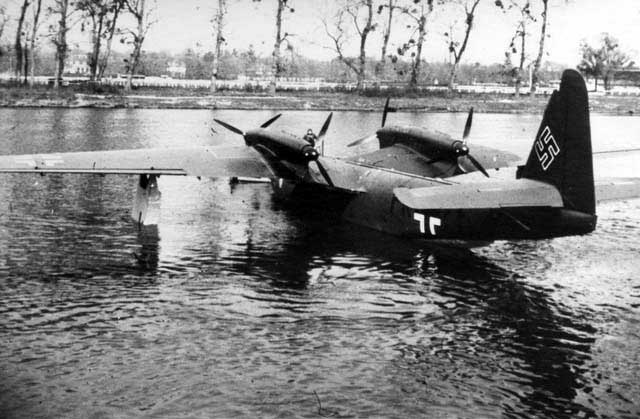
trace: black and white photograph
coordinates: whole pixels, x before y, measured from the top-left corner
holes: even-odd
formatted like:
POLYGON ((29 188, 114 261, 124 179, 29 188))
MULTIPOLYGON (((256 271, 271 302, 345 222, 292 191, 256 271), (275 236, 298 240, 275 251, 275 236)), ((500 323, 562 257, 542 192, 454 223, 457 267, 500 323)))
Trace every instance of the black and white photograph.
POLYGON ((0 0, 0 418, 98 419, 149 418, 639 418, 640 411, 640 1, 623 0, 0 0))

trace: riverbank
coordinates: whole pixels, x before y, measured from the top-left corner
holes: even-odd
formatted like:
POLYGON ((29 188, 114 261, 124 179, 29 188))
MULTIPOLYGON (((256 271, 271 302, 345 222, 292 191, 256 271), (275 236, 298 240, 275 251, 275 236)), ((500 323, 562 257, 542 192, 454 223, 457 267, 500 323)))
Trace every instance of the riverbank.
MULTIPOLYGON (((59 92, 50 89, 0 88, 0 107, 130 108, 203 109, 274 110, 381 111, 385 98, 384 94, 368 96, 351 93, 336 93, 303 91, 297 92, 279 92, 275 97, 260 93, 223 91, 212 96, 208 91, 202 90, 173 89, 164 91, 158 89, 138 90, 131 94, 88 94, 66 89, 59 92)), ((402 111, 441 112, 465 112, 472 106, 476 112, 487 113, 541 113, 547 104, 548 96, 544 95, 514 97, 516 96, 508 94, 476 93, 455 93, 450 96, 437 91, 420 95, 396 97, 392 98, 392 105, 402 111)), ((612 96, 593 93, 590 98, 591 112, 621 115, 629 115, 640 114, 640 99, 635 96, 612 96)))

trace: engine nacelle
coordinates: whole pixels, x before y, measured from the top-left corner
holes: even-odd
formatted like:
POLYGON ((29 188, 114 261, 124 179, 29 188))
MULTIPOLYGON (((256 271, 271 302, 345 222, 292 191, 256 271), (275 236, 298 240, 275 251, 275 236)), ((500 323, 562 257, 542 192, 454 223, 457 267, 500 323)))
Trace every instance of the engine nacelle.
POLYGON ((417 127, 394 126, 380 128, 377 132, 380 148, 384 148, 392 146, 396 144, 401 144, 406 146, 425 156, 445 158, 453 158, 465 155, 468 151, 462 141, 453 139, 450 135, 440 132, 417 127))
POLYGON ((270 131, 262 128, 248 131, 245 135, 245 140, 248 145, 254 147, 260 152, 270 154, 269 158, 273 158, 295 164, 306 165, 308 162, 316 160, 319 156, 318 151, 305 140, 296 136, 282 132, 270 131))

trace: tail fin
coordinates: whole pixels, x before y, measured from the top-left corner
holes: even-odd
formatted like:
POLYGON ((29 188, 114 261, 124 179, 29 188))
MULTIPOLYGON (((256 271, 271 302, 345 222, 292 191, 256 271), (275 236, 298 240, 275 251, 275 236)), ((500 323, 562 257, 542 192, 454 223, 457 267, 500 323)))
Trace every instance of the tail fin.
POLYGON ((585 83, 581 75, 576 70, 564 70, 559 91, 554 91, 550 99, 527 162, 518 172, 518 177, 533 179, 552 184, 560 191, 565 208, 589 214, 595 215, 595 199, 588 99, 585 83))

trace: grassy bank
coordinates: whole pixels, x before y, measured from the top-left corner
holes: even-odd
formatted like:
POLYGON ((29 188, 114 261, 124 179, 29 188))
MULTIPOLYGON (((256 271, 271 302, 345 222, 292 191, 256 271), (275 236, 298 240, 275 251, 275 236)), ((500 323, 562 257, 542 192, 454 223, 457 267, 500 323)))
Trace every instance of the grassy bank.
MULTIPOLYGON (((205 89, 139 88, 128 94, 107 86, 101 91, 92 91, 74 86, 62 88, 58 91, 43 86, 32 89, 24 87, 0 87, 0 107, 66 107, 125 108, 212 109, 269 110, 344 110, 379 111, 383 105, 386 93, 372 91, 362 95, 354 93, 337 92, 283 91, 274 96, 259 92, 237 91, 225 91, 212 95, 205 89)), ((393 106, 405 111, 442 112, 465 112, 473 106, 476 112, 493 113, 541 113, 549 99, 545 95, 515 97, 511 94, 463 93, 446 94, 441 92, 429 92, 405 94, 401 92, 393 92, 393 106)), ((632 96, 591 95, 590 103, 592 112, 626 115, 640 114, 640 98, 632 96)))

